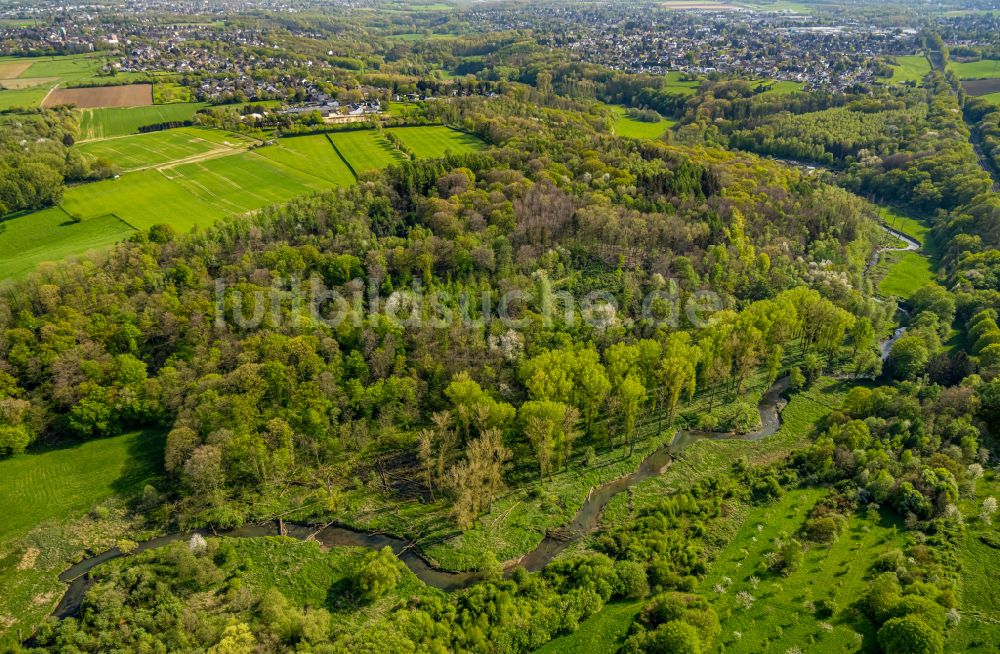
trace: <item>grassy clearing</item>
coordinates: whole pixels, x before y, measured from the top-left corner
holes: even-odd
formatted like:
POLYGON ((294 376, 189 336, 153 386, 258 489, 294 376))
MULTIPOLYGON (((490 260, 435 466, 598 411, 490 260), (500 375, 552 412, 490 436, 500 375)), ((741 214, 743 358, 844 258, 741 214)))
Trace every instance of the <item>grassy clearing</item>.
POLYGON ((162 468, 163 436, 157 432, 134 432, 123 436, 101 439, 36 454, 25 454, 0 461, 0 477, 4 480, 0 488, 0 504, 6 508, 0 515, 0 543, 26 533, 44 521, 52 519, 69 519, 84 513, 101 501, 115 494, 129 494, 141 490, 148 481, 157 476, 162 468))
POLYGON ((331 141, 351 167, 355 173, 359 173, 370 170, 382 169, 402 162, 404 157, 390 142, 374 130, 358 130, 354 131, 336 132, 330 134, 331 141))
POLYGON ((867 590, 870 561, 882 553, 903 544, 902 529, 897 518, 888 514, 851 515, 844 533, 831 544, 804 543, 806 550, 803 564, 788 576, 774 575, 760 569, 765 554, 774 549, 774 541, 794 536, 801 528, 811 507, 826 496, 828 489, 810 489, 791 490, 776 502, 749 511, 739 527, 729 535, 698 590, 713 602, 723 624, 720 640, 726 652, 786 652, 795 647, 827 652, 860 650, 871 645, 875 636, 869 622, 850 607, 867 590), (834 615, 828 618, 817 617, 811 603, 823 599, 832 599, 836 607, 834 615), (744 590, 756 599, 750 608, 742 606, 735 596, 744 590))
POLYGON ((780 81, 762 80, 754 85, 754 90, 763 89, 767 89, 762 91, 761 95, 777 95, 775 96, 786 95, 802 91, 804 87, 804 83, 791 81, 780 81))
POLYGON ((978 61, 961 63, 957 62, 948 62, 948 68, 956 73, 960 79, 973 79, 1000 78, 1000 60, 991 60, 985 59, 978 61))
POLYGON ((0 589, 0 643, 26 638, 32 630, 55 606, 66 587, 57 578, 69 563, 80 558, 86 549, 105 550, 117 539, 140 525, 127 519, 123 498, 134 496, 162 472, 163 434, 155 432, 138 432, 35 454, 27 454, 0 461, 0 504, 4 509, 0 514, 0 589), (99 516, 87 514, 97 506, 103 507, 99 516))
POLYGON ((982 99, 993 104, 1000 106, 1000 92, 989 94, 982 96, 978 96, 982 99))
POLYGON ((894 296, 905 299, 918 289, 935 281, 935 271, 929 258, 922 254, 912 251, 884 253, 877 269, 877 274, 885 271, 884 275, 878 285, 879 293, 886 296, 894 296))
POLYGON ((268 159, 295 170, 319 177, 338 186, 350 186, 356 180, 325 134, 283 139, 272 145, 258 149, 254 152, 268 159))
POLYGON ((669 91, 674 93, 678 93, 686 95, 693 95, 702 83, 698 80, 686 80, 682 78, 684 74, 678 71, 672 71, 666 74, 666 81, 664 88, 669 91))
POLYGON ((554 639, 541 648, 536 650, 537 654, 614 654, 618 651, 643 604, 639 602, 622 602, 608 605, 598 613, 581 624, 576 632, 554 639))
POLYGON ((996 572, 1000 567, 1000 549, 987 545, 980 537, 992 534, 993 538, 1000 540, 1000 521, 995 515, 991 526, 978 518, 979 510, 983 500, 990 496, 1000 499, 1000 473, 990 471, 978 482, 976 494, 961 501, 960 508, 966 519, 966 536, 959 554, 961 570, 960 603, 961 621, 958 627, 949 634, 949 651, 960 652, 1000 652, 1000 587, 996 582, 996 572))
POLYGON ((476 137, 444 126, 422 126, 418 127, 396 128, 388 130, 400 138, 407 147, 419 158, 442 158, 449 152, 456 154, 478 151, 484 147, 483 142, 476 137))
POLYGON ((882 214, 882 218, 887 226, 900 232, 912 238, 917 241, 923 246, 928 246, 928 237, 931 231, 931 227, 926 221, 911 217, 891 208, 884 208, 882 214))
POLYGON ((614 131, 619 136, 640 139, 655 139, 661 136, 674 125, 675 121, 663 119, 657 122, 647 122, 634 119, 629 117, 627 107, 616 106, 612 108, 615 113, 614 131))
MULTIPOLYGON (((80 152, 87 157, 96 159, 101 158, 113 161, 125 171, 155 166, 215 152, 225 152, 232 149, 219 142, 214 136, 206 138, 210 130, 194 128, 177 129, 83 143, 79 147, 80 152)), ((240 142, 234 134, 233 142, 235 146, 240 142)))
POLYGON ((904 56, 894 57, 897 63, 892 66, 893 72, 890 82, 897 83, 913 82, 919 85, 925 76, 931 72, 931 66, 929 61, 925 55, 908 55, 904 56))
POLYGON ((68 256, 103 249, 128 237, 135 230, 114 216, 107 215, 81 222, 74 222, 67 213, 57 206, 46 210, 12 218, 0 223, 0 280, 20 277, 37 267, 40 262, 60 260, 68 256))
POLYGON ((191 120, 196 112, 207 105, 203 103, 178 103, 141 107, 125 107, 90 109, 82 110, 81 126, 80 130, 81 140, 89 140, 121 136, 138 133, 140 127, 167 122, 191 120))

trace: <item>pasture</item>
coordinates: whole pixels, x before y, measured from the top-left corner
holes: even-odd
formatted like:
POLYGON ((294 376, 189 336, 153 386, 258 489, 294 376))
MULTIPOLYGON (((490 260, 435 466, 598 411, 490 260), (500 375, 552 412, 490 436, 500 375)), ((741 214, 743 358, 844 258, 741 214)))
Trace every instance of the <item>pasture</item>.
POLYGON ((983 59, 979 61, 965 62, 959 62, 949 61, 948 68, 956 73, 960 79, 979 79, 996 78, 1000 77, 1000 60, 983 59))
POLYGON ((982 96, 978 96, 982 99, 995 105, 1000 106, 1000 92, 996 92, 982 96))
POLYGON ((935 274, 932 263, 927 256, 914 251, 888 252, 884 254, 878 266, 878 271, 887 270, 878 285, 878 291, 885 296, 895 296, 904 300, 921 287, 934 282, 935 274))
POLYGON ((0 222, 0 280, 21 277, 45 261, 57 261, 74 254, 82 254, 92 250, 101 250, 128 237, 135 230, 114 216, 106 215, 82 222, 75 222, 61 207, 53 207, 41 211, 19 216, 0 222))
POLYGON ((335 132, 329 135, 332 143, 350 166, 356 175, 366 171, 382 169, 402 162, 406 158, 392 144, 375 130, 366 129, 353 131, 335 132))
POLYGON ((86 158, 110 160, 126 171, 155 166, 197 157, 205 157, 228 153, 245 142, 232 134, 232 145, 225 145, 203 135, 207 135, 211 130, 196 128, 182 128, 82 143, 77 148, 86 158))
POLYGON ((648 122, 635 119, 628 116, 628 109, 621 106, 613 106, 615 117, 613 127, 615 134, 619 136, 640 139, 656 139, 660 137, 675 124, 674 120, 662 119, 657 122, 648 122))
POLYGON ((929 61, 926 56, 918 54, 894 57, 897 63, 892 66, 893 72, 890 82, 897 83, 903 83, 910 82, 920 85, 925 76, 931 72, 931 66, 929 61))
POLYGON ((442 158, 448 153, 459 154, 477 151, 484 147, 483 142, 475 136, 458 131, 445 126, 423 126, 413 127, 395 128, 388 130, 394 134, 419 158, 442 158))
POLYGON ((355 178, 326 135, 315 135, 282 139, 273 145, 257 149, 256 153, 272 161, 298 171, 319 177, 337 186, 349 186, 355 182, 355 178))
POLYGON ((171 122, 190 121, 196 112, 207 105, 200 103, 177 103, 172 104, 127 108, 96 108, 82 110, 80 133, 81 140, 88 140, 114 137, 137 133, 142 126, 171 122))
POLYGON ((670 92, 686 95, 693 95, 697 90, 701 84, 701 80, 692 80, 684 79, 684 73, 677 71, 671 71, 664 76, 665 80, 664 89, 670 92))
POLYGON ((643 602, 617 602, 606 605, 601 611, 582 623, 575 632, 552 640, 537 650, 535 654, 614 654, 618 652, 628 633, 629 628, 642 608, 643 602))
POLYGON ((82 109, 87 108, 120 107, 149 106, 153 103, 152 84, 130 84, 128 85, 87 87, 77 88, 58 88, 49 93, 42 104, 47 107, 70 104, 82 109))

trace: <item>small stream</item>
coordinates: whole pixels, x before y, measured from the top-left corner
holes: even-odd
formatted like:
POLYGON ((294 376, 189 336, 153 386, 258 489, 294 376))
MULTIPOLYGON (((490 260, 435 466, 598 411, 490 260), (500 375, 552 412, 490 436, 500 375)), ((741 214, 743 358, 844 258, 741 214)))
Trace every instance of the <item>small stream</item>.
MULTIPOLYGON (((507 573, 519 565, 533 572, 540 570, 568 547, 599 527, 601 513, 614 496, 647 479, 661 475, 669 468, 675 455, 701 439, 722 440, 726 439, 759 440, 774 434, 781 426, 780 413, 786 403, 784 396, 789 384, 788 378, 784 377, 771 386, 763 395, 758 405, 761 421, 761 429, 745 434, 680 429, 670 443, 655 450, 644 459, 635 471, 593 489, 571 522, 554 534, 547 535, 534 550, 505 566, 507 573)), ((388 546, 413 573, 427 585, 444 590, 461 589, 484 579, 485 572, 450 572, 435 567, 418 552, 413 542, 390 535, 364 532, 341 526, 315 527, 284 522, 284 535, 303 540, 314 539, 325 547, 352 546, 376 550, 388 546)), ((100 564, 124 556, 117 547, 76 563, 61 574, 59 579, 70 585, 52 615, 59 618, 73 616, 79 611, 86 593, 93 583, 89 572, 100 564)), ((160 548, 178 541, 188 540, 196 533, 206 537, 226 537, 249 538, 281 535, 277 523, 252 525, 221 532, 202 530, 179 532, 154 538, 140 543, 137 552, 160 548)), ((879 344, 884 359, 894 343, 906 330, 900 327, 890 339, 879 344)))
MULTIPOLYGON (((609 501, 616 495, 644 480, 661 474, 671 465, 674 455, 700 439, 732 439, 757 440, 776 433, 780 426, 780 412, 785 403, 783 396, 788 387, 788 377, 778 380, 763 396, 758 406, 761 417, 761 429, 747 434, 680 430, 668 445, 659 448, 646 457, 634 472, 594 488, 571 522, 554 535, 547 535, 535 549, 507 565, 508 572, 518 565, 530 571, 540 570, 570 545, 598 528, 601 514, 609 501)), ((284 522, 285 535, 303 540, 314 539, 325 547, 348 546, 378 549, 388 546, 418 578, 430 586, 445 590, 460 589, 483 579, 483 572, 450 572, 435 567, 419 554, 412 542, 389 535, 368 533, 341 526, 313 527, 284 522)), ((77 614, 92 582, 89 572, 99 564, 124 556, 117 547, 76 563, 61 574, 59 579, 70 585, 53 614, 60 619, 77 614)), ((175 533, 154 538, 140 543, 136 553, 163 547, 175 542, 189 540, 192 536, 249 538, 280 535, 278 525, 252 525, 221 532, 198 530, 175 533)))

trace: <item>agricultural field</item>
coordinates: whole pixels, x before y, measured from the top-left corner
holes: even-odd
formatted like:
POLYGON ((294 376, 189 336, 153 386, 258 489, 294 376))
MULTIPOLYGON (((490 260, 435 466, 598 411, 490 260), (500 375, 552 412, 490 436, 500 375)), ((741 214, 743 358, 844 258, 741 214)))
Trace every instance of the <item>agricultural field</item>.
POLYGON ((949 61, 948 68, 956 73, 960 79, 981 79, 996 78, 1000 77, 1000 60, 996 60, 982 59, 984 60, 969 62, 959 62, 949 61))
POLYGON ((58 85, 93 78, 105 60, 104 56, 92 53, 88 54, 24 58, 18 57, 0 57, 0 110, 23 107, 28 108, 38 107, 50 92, 58 85))
POLYGON ((931 64, 925 55, 911 55, 895 57, 897 63, 892 66, 893 70, 893 74, 891 78, 891 82, 896 83, 902 83, 911 82, 919 85, 925 76, 931 72, 931 64))
POLYGON ((87 87, 77 88, 58 88, 49 93, 42 104, 47 107, 70 104, 82 109, 90 108, 148 106, 153 104, 152 84, 130 84, 128 85, 87 87))
POLYGON ((997 93, 1000 93, 1000 76, 992 78, 984 79, 966 80, 962 81, 962 85, 967 94, 974 97, 982 97, 997 93))
POLYGON ((45 261, 57 261, 71 255, 80 255, 92 250, 101 250, 126 238, 134 232, 133 228, 112 215, 98 216, 91 220, 76 222, 60 207, 53 207, 41 211, 10 218, 0 223, 0 280, 23 276, 45 261))
POLYGON ((658 122, 647 122, 628 117, 628 108, 618 106, 612 107, 616 116, 614 124, 614 131, 619 136, 640 139, 655 139, 660 137, 675 124, 674 120, 662 119, 658 122))
POLYGON ((207 105, 202 103, 178 103, 172 104, 125 108, 106 108, 86 109, 82 111, 80 134, 81 140, 89 140, 136 134, 140 127, 167 122, 190 121, 196 112, 207 105))
POLYGON ((355 179, 351 171, 338 154, 327 135, 314 135, 281 139, 276 144, 254 150, 256 153, 270 160, 295 170, 322 178, 338 186, 348 186, 354 183, 355 179))
POLYGON ((903 252, 888 252, 884 254, 878 266, 878 271, 887 270, 878 285, 879 292, 885 296, 895 296, 904 300, 921 287, 934 282, 935 276, 933 265, 928 257, 920 253, 912 251, 903 252))
POLYGON ((106 549, 131 526, 125 516, 124 500, 138 495, 148 483, 155 483, 162 471, 164 437, 159 432, 135 432, 124 435, 16 457, 0 461, 0 505, 5 509, 0 514, 0 587, 5 588, 0 597, 0 644, 17 635, 21 624, 34 625, 53 609, 65 588, 58 575, 87 548, 106 549))
MULTIPOLYGON (((402 155, 384 139, 371 130, 289 138, 253 151, 244 151, 250 141, 234 133, 198 128, 179 129, 82 143, 79 147, 86 156, 110 158, 127 171, 121 177, 67 188, 60 207, 7 219, 0 234, 0 252, 5 255, 0 266, 0 279, 22 277, 40 263, 107 247, 138 230, 166 221, 179 231, 208 226, 220 219, 288 201, 296 197, 354 183, 354 175, 333 146, 336 141, 361 171, 402 161, 402 155)), ((446 150, 465 151, 481 147, 481 142, 459 132, 441 127, 402 128, 401 136, 421 156, 438 156, 446 150)))
POLYGON ((73 188, 66 193, 62 206, 71 215, 85 221, 111 212, 136 229, 146 229, 156 224, 167 222, 179 231, 186 231, 196 226, 205 227, 226 216, 239 214, 335 186, 322 178, 297 171, 274 162, 253 151, 160 169, 147 169, 124 175, 118 179, 102 181, 73 188))
POLYGON ((156 166, 189 159, 225 155, 237 148, 245 148, 250 142, 236 134, 226 133, 227 142, 221 143, 218 135, 212 134, 213 130, 198 128, 182 128, 81 143, 77 148, 87 158, 111 160, 123 170, 127 171, 156 166))
POLYGON ((405 160, 404 156, 386 139, 374 130, 367 129, 353 131, 335 132, 330 134, 331 141, 356 175, 366 171, 381 169, 397 164, 405 160))
POLYGON ((445 126, 425 126, 423 127, 413 127, 395 128, 388 130, 393 133, 419 158, 441 158, 449 152, 456 154, 467 153, 483 149, 483 142, 475 136, 458 131, 445 126))

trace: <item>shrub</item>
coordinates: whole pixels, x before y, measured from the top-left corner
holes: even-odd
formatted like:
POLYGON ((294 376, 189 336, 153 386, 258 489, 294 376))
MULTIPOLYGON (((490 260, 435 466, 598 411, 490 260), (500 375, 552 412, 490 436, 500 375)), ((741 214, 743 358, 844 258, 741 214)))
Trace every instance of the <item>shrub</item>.
POLYGON ((943 640, 941 635, 917 617, 911 615, 898 618, 893 618, 886 622, 878 632, 878 641, 885 654, 940 654, 943 650, 943 640))

